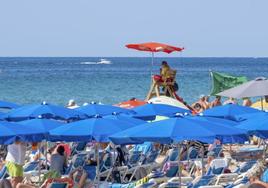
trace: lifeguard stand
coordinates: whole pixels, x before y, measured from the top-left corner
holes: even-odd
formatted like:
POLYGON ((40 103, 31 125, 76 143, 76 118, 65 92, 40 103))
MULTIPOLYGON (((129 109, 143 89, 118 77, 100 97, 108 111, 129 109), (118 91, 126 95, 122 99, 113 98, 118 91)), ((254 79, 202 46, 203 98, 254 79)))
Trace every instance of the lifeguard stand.
POLYGON ((156 76, 152 76, 152 81, 150 89, 145 100, 146 101, 147 101, 156 96, 157 97, 162 96, 166 96, 171 97, 178 100, 178 97, 175 92, 174 87, 176 79, 176 73, 177 71, 171 69, 169 73, 169 77, 163 80, 160 75, 158 80, 157 78, 156 80, 156 76))

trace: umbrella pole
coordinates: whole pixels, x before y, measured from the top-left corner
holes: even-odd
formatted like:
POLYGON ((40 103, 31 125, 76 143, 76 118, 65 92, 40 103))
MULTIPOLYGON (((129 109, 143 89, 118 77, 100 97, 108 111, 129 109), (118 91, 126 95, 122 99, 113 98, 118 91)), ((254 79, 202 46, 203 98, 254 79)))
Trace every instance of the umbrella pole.
POLYGON ((153 74, 153 70, 154 60, 154 52, 152 52, 151 65, 151 78, 153 74))
POLYGON ((47 151, 48 147, 48 143, 46 140, 45 145, 45 165, 46 171, 48 168, 48 162, 47 151))
POLYGON ((201 165, 202 170, 201 168, 201 174, 203 177, 204 173, 204 147, 202 144, 201 150, 202 154, 201 165))
MULTIPOLYGON (((41 185, 41 154, 38 158, 38 180, 40 187, 41 185)), ((40 155, 40 148, 41 142, 40 145, 38 143, 38 151, 40 155)))
POLYGON ((261 97, 261 108, 263 112, 263 97, 261 97))
POLYGON ((96 152, 97 164, 97 187, 99 187, 100 183, 100 178, 99 174, 101 173, 99 173, 100 171, 99 167, 100 168, 99 151, 99 143, 96 144, 96 148, 97 154, 96 152))
POLYGON ((179 156, 178 165, 179 179, 179 188, 181 188, 181 166, 180 162, 181 158, 181 150, 180 152, 181 148, 182 148, 180 142, 178 145, 179 156))

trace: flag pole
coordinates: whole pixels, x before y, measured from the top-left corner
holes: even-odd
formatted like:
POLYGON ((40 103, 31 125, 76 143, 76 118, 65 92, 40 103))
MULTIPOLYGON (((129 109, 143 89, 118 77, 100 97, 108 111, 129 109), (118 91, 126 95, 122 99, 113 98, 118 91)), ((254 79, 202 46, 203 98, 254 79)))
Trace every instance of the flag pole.
POLYGON ((210 87, 211 85, 210 90, 210 92, 209 97, 212 92, 212 88, 214 88, 213 83, 213 82, 212 78, 213 74, 211 69, 209 69, 209 78, 211 82, 210 87))

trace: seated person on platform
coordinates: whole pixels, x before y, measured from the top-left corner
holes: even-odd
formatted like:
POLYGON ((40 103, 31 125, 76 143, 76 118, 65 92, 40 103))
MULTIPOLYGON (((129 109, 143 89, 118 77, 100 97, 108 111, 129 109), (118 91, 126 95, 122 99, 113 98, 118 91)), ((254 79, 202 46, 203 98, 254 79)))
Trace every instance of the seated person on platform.
POLYGON ((160 74, 162 78, 163 81, 169 77, 169 74, 170 68, 167 62, 166 61, 162 61, 162 67, 160 69, 160 74))
POLYGON ((160 69, 160 75, 154 75, 154 80, 158 82, 163 82, 167 81, 168 78, 170 78, 174 77, 174 73, 172 72, 174 72, 170 67, 166 61, 162 61, 162 65, 160 69))

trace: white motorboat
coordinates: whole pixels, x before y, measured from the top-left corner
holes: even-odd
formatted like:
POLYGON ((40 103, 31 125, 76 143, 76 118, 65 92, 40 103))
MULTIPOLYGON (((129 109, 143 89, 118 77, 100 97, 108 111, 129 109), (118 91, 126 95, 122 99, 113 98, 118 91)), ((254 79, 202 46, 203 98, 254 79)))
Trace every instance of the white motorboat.
POLYGON ((100 61, 96 63, 99 64, 111 64, 111 61, 106 59, 100 59, 100 61))

